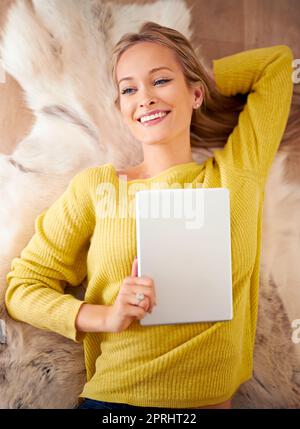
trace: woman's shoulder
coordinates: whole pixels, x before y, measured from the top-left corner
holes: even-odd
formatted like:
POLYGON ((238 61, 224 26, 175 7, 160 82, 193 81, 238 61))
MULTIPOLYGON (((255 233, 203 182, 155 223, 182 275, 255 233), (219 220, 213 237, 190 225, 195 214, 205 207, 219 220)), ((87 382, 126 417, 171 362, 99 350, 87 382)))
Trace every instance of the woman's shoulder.
POLYGON ((102 180, 107 179, 109 175, 110 176, 113 171, 111 163, 107 163, 100 165, 86 168, 76 173, 72 180, 73 182, 80 183, 93 183, 96 181, 98 182, 102 180))

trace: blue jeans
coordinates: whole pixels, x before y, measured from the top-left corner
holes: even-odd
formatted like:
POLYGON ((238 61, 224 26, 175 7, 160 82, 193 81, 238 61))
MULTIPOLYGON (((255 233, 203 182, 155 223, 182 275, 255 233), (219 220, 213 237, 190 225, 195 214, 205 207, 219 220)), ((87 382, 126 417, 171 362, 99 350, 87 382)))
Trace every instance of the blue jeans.
POLYGON ((151 407, 146 407, 134 406, 129 404, 119 403, 115 403, 100 401, 95 400, 87 398, 84 398, 83 402, 76 408, 79 409, 101 409, 106 410, 127 409, 136 409, 143 410, 162 411, 166 411, 167 409, 151 407))
POLYGON ((99 410, 144 410, 156 412, 162 412, 178 410, 178 408, 172 408, 150 407, 140 407, 135 405, 125 404, 119 404, 116 402, 109 402, 97 401, 94 399, 84 398, 83 402, 77 407, 76 406, 77 409, 86 410, 90 409, 99 410))

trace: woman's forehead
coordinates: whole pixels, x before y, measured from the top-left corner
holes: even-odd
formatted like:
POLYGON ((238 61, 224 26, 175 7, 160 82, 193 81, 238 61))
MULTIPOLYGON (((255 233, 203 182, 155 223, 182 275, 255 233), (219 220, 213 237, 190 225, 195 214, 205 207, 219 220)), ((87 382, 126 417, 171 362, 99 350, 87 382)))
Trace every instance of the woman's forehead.
POLYGON ((117 65, 117 74, 121 80, 129 74, 133 76, 135 70, 139 70, 149 72, 153 69, 161 67, 168 67, 174 72, 178 71, 178 65, 174 53, 170 48, 152 43, 139 43, 127 49, 121 56, 117 65))

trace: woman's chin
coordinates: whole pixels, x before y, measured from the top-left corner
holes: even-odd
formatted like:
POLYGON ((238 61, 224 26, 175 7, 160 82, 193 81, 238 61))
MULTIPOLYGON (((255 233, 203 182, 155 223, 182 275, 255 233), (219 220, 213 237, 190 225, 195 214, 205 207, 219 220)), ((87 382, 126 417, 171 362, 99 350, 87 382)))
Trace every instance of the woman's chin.
POLYGON ((150 138, 145 138, 145 136, 136 136, 138 140, 139 141, 143 144, 148 145, 162 144, 166 144, 173 139, 170 138, 170 134, 169 132, 167 136, 161 133, 157 133, 157 135, 152 134, 151 139, 149 135, 148 137, 150 138))

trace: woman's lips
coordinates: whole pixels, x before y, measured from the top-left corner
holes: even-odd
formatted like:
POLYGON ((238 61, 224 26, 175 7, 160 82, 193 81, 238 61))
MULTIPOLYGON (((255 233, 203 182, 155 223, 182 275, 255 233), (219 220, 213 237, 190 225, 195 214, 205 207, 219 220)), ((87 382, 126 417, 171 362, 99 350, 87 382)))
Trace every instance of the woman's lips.
POLYGON ((146 127, 154 125, 159 123, 163 121, 171 112, 172 111, 168 112, 165 116, 157 118, 156 119, 144 122, 143 123, 139 121, 140 122, 142 126, 146 127))

